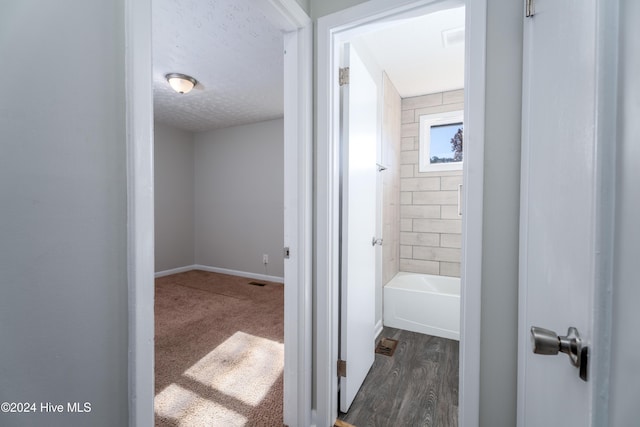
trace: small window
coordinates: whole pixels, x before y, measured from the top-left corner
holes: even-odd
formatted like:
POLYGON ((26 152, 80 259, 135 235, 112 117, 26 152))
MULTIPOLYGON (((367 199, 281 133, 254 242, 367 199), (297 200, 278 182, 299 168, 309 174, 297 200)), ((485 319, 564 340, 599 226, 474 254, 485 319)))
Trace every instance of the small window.
POLYGON ((463 161, 463 110, 444 113, 420 116, 419 132, 420 134, 419 167, 420 172, 455 170, 461 170, 463 161))

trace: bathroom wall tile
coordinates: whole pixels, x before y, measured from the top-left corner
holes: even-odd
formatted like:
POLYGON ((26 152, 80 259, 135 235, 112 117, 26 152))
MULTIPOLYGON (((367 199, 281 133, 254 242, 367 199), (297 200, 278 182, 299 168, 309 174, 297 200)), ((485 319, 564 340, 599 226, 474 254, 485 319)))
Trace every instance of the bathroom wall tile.
POLYGON ((399 248, 400 218, 399 214, 400 194, 400 188, 399 184, 400 174, 401 128, 401 99, 394 86, 390 82, 385 74, 383 78, 384 103, 382 116, 383 122, 381 131, 383 163, 389 168, 381 175, 383 184, 383 225, 382 236, 384 240, 382 247, 382 285, 386 284, 399 270, 399 248))
POLYGON ((432 177, 437 176, 442 177, 462 175, 462 170, 448 171, 437 171, 419 172, 419 164, 414 164, 414 177, 432 177))
POLYGON ((456 233, 461 234, 461 221, 457 220, 428 219, 413 219, 413 230, 411 230, 415 232, 438 233, 447 233, 452 234, 456 233))
POLYGON ((400 245, 425 246, 440 246, 440 234, 436 233, 427 233, 405 232, 400 232, 400 245))
POLYGON ((402 124, 407 123, 413 123, 414 121, 414 111, 415 110, 412 109, 408 110, 403 110, 402 113, 401 118, 401 122, 402 124))
POLYGON ((461 249, 436 247, 417 246, 413 248, 413 258, 416 259, 437 261, 460 262, 461 256, 461 249))
POLYGON ((412 192, 400 192, 400 205, 411 205, 412 203, 412 192))
POLYGON ((391 233, 396 233, 399 237, 399 211, 398 213, 395 208, 393 209, 388 209, 383 212, 383 226, 391 230, 391 233))
POLYGON ((388 261, 392 263, 396 260, 397 256, 395 248, 396 244, 399 248, 399 243, 392 240, 390 239, 388 242, 385 238, 382 248, 383 252, 383 260, 388 261))
POLYGON ((400 259, 400 271, 427 274, 431 274, 438 275, 439 271, 440 263, 433 261, 418 260, 400 259))
POLYGON ((419 172, 419 120, 421 115, 459 110, 463 110, 464 90, 453 91, 402 99, 400 170, 398 182, 399 200, 400 231, 397 256, 401 271, 459 276, 460 266, 461 219, 458 215, 458 186, 462 181, 462 170, 419 172))
POLYGON ((440 206, 436 205, 404 205, 400 207, 400 218, 440 218, 440 206))
POLYGON ((460 277, 460 263, 458 262, 440 262, 440 275, 447 276, 456 277, 460 277))
POLYGON ((418 152, 419 151, 416 150, 412 151, 402 151, 400 155, 400 163, 401 165, 408 164, 414 164, 418 162, 418 152))
POLYGON ((409 164, 410 165, 401 165, 400 168, 400 177, 403 178, 412 178, 413 176, 413 169, 414 171, 413 165, 409 164))
POLYGON ((440 113, 454 111, 463 110, 465 105, 461 104, 438 105, 424 108, 417 108, 414 113, 415 115, 415 120, 418 124, 420 120, 420 116, 440 113))
POLYGON ((413 195, 413 203, 419 205, 427 204, 434 205, 457 205, 457 191, 415 191, 413 195))
POLYGON ((441 208, 441 219, 445 219, 460 220, 462 219, 462 217, 458 215, 458 208, 457 204, 453 205, 442 205, 441 208))
POLYGON ((400 258, 403 259, 409 259, 413 258, 413 248, 412 246, 400 245, 400 258))
POLYGON ((441 234, 440 237, 440 246, 442 247, 455 248, 461 248, 461 234, 441 234))
POLYGON ((412 151, 417 149, 415 145, 415 137, 407 137, 401 139, 401 151, 412 151))
POLYGON ((461 185, 463 180, 462 171, 459 171, 459 175, 441 177, 441 186, 440 190, 451 190, 458 191, 458 186, 461 185))
POLYGON ((412 137, 419 137, 419 124, 417 123, 404 123, 406 124, 402 124, 401 130, 401 134, 403 138, 412 137))
POLYGON ((437 93, 433 94, 429 94, 420 96, 405 98, 402 101, 402 110, 406 110, 431 106, 438 105, 442 104, 443 97, 443 93, 437 93))
POLYGON ((430 177, 428 178, 402 178, 400 183, 401 187, 401 191, 428 191, 439 192, 440 186, 440 177, 430 177))
POLYGON ((464 89, 461 89, 452 91, 444 92, 443 95, 443 99, 442 103, 445 104, 451 104, 458 103, 462 104, 464 101, 464 89))

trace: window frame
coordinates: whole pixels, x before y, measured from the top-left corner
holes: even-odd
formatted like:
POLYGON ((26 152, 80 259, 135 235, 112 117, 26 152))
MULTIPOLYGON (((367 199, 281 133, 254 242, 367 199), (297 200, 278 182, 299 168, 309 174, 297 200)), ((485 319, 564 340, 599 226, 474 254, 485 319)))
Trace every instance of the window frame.
POLYGON ((464 110, 457 110, 447 112, 425 115, 421 115, 419 119, 419 172, 444 171, 463 170, 464 152, 463 146, 463 160, 458 162, 434 163, 430 163, 430 152, 431 140, 430 142, 431 127, 460 123, 464 126, 464 110))

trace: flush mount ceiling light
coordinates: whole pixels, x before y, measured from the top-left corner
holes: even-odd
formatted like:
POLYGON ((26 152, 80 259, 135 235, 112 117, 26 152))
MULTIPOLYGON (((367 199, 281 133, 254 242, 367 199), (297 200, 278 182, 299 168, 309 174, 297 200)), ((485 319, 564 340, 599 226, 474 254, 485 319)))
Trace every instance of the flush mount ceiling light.
POLYGON ((196 79, 190 76, 184 74, 178 73, 170 73, 165 76, 171 87, 177 92, 183 94, 190 92, 197 83, 196 79))

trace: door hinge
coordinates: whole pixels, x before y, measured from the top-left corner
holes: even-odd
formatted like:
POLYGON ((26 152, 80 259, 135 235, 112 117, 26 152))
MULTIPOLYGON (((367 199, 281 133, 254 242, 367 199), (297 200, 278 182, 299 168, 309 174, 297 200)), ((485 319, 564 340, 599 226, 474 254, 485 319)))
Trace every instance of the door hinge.
POLYGON ((339 377, 346 377, 347 375, 347 368, 346 361, 339 359, 337 362, 337 372, 339 377))
POLYGON ((289 259, 290 257, 290 249, 289 247, 285 247, 284 250, 284 257, 285 259, 289 259))
POLYGON ((349 67, 344 67, 339 69, 339 85, 342 86, 348 84, 349 84, 349 67))
POLYGON ((525 0, 525 13, 526 17, 532 17, 535 13, 535 0, 525 0))

